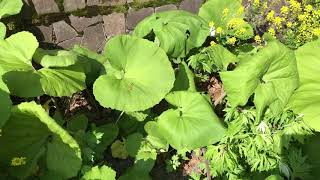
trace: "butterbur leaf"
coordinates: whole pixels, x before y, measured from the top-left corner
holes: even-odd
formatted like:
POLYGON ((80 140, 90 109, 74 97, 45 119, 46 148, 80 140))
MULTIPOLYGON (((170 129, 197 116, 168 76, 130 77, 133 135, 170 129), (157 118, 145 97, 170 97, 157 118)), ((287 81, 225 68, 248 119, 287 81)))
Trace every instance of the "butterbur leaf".
POLYGON ((22 0, 1 0, 0 3, 0 19, 8 16, 18 14, 20 11, 23 5, 22 0))
POLYGON ((80 130, 85 131, 88 125, 88 119, 85 115, 81 114, 71 118, 71 119, 68 120, 67 129, 70 131, 76 132, 80 130))
POLYGON ((61 97, 62 96, 71 96, 73 93, 86 89, 85 78, 85 72, 84 74, 82 67, 75 65, 76 66, 72 66, 65 68, 54 68, 56 69, 43 68, 38 71, 38 73, 41 77, 40 81, 43 91, 47 94, 51 96, 61 97))
POLYGON ((283 180, 284 178, 277 174, 278 175, 272 175, 268 176, 265 180, 283 180))
POLYGON ((173 87, 172 91, 179 91, 186 90, 196 92, 196 88, 194 80, 194 76, 193 72, 189 69, 188 65, 184 62, 182 62, 179 66, 178 72, 176 74, 176 79, 174 85, 174 89, 173 87))
POLYGON ((96 166, 92 167, 89 171, 85 173, 81 180, 115 180, 116 178, 116 172, 114 170, 107 166, 104 165, 100 167, 96 166))
POLYGON ((12 108, 11 115, 9 119, 2 129, 2 136, 0 136, 0 145, 7 148, 0 148, 0 164, 5 167, 7 167, 11 175, 22 179, 30 175, 36 167, 40 155, 44 154, 46 157, 46 164, 48 169, 53 171, 65 178, 70 178, 76 175, 80 169, 82 161, 81 158, 81 152, 78 144, 67 132, 54 121, 41 106, 33 102, 28 103, 22 103, 12 108), (13 163, 14 158, 22 158, 20 163, 13 163), (60 160, 66 161, 62 164, 60 160))
POLYGON ((299 74, 300 80, 300 85, 291 98, 288 107, 298 114, 304 114, 304 120, 309 126, 317 131, 320 131, 320 80, 319 70, 320 62, 320 54, 315 50, 320 48, 320 39, 312 42, 308 43, 301 47, 295 52, 296 56, 299 74))
POLYGON ((3 40, 5 38, 6 34, 6 27, 1 21, 0 24, 0 40, 3 40))
POLYGON ((169 145, 165 138, 162 135, 158 127, 156 122, 154 121, 150 121, 146 123, 144 127, 145 131, 148 133, 148 137, 147 135, 146 139, 154 148, 163 150, 167 151, 169 147, 169 145))
POLYGON ((11 112, 12 103, 10 98, 9 91, 7 87, 1 79, 0 80, 0 115, 1 113, 0 120, 0 130, 4 124, 5 124, 9 117, 11 112))
POLYGON ((275 41, 272 41, 264 48, 254 55, 241 60, 234 71, 220 72, 220 74, 227 96, 228 101, 232 107, 242 106, 246 104, 250 96, 254 93, 254 101, 257 111, 257 118, 260 119, 264 111, 269 107, 273 114, 275 115, 280 113, 286 105, 290 97, 296 88, 298 87, 299 79, 294 53, 279 42, 275 41))
POLYGON ((162 113, 158 118, 157 124, 163 138, 165 138, 172 147, 178 150, 184 150, 182 149, 192 150, 204 146, 218 142, 224 135, 226 130, 218 118, 213 111, 211 105, 205 97, 198 93, 194 92, 182 91, 172 92, 165 98, 168 102, 176 107, 176 109, 170 109, 162 113))
POLYGON ((208 0, 207 2, 203 4, 199 11, 198 15, 207 21, 207 23, 212 22, 214 22, 214 26, 217 28, 218 27, 222 28, 225 34, 228 34, 244 40, 251 38, 254 34, 251 25, 243 20, 244 16, 244 12, 241 10, 242 4, 241 6, 241 1, 237 0, 208 0))
MULTIPOLYGON (((3 72, 5 72, 13 70, 33 70, 31 63, 32 57, 38 46, 39 45, 37 40, 32 34, 28 32, 23 31, 18 33, 11 36, 4 40, 0 40, 0 61, 1 67, 3 72)), ((12 0, 7 0, 10 1, 12 0)), ((5 1, 0 1, 3 2, 5 1)))
POLYGON ((172 57, 185 57, 191 49, 201 46, 204 42, 209 34, 209 29, 207 25, 207 22, 198 16, 188 12, 179 10, 172 11, 168 11, 154 14, 148 17, 139 23, 134 30, 133 34, 139 37, 144 37, 153 32, 156 38, 155 40, 158 41, 160 47, 165 50, 168 55, 172 57))
POLYGON ((23 97, 34 97, 43 95, 44 93, 41 83, 41 79, 42 77, 35 71, 32 70, 28 71, 10 71, 4 74, 2 78, 6 84, 9 89, 11 94, 16 96, 23 97))
POLYGON ((105 70, 103 66, 103 62, 104 64, 107 60, 105 56, 97 53, 85 48, 75 45, 72 50, 74 52, 78 54, 79 56, 78 55, 79 60, 78 63, 80 63, 83 68, 86 75, 86 80, 87 84, 92 85, 97 78, 98 78, 100 74, 105 74, 105 70))
POLYGON ((35 53, 33 57, 33 58, 37 63, 42 65, 42 66, 47 68, 54 67, 67 67, 76 64, 76 63, 78 60, 78 55, 75 53, 71 51, 61 50, 46 50, 39 48, 38 48, 35 53))
POLYGON ((126 35, 123 35, 112 38, 108 43, 105 50, 106 56, 110 63, 107 67, 107 74, 99 77, 94 84, 93 88, 93 92, 97 100, 102 106, 123 111, 133 112, 136 111, 142 111, 151 107, 160 102, 168 92, 172 89, 174 81, 174 73, 169 60, 164 51, 151 42, 143 39, 126 35))
POLYGON ((119 141, 121 140, 117 140, 111 145, 111 149, 112 157, 117 158, 123 159, 127 159, 128 157, 128 153, 125 146, 125 142, 119 141))

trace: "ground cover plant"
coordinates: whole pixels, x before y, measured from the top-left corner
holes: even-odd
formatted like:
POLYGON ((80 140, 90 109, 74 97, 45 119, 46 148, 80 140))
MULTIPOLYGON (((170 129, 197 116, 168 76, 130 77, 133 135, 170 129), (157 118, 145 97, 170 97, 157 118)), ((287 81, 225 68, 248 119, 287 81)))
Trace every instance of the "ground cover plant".
MULTIPOLYGON (((186 179, 314 179, 319 178, 320 160, 319 150, 320 146, 320 79, 319 75, 320 57, 319 21, 320 17, 320 2, 316 0, 287 0, 283 1, 253 0, 207 0, 197 15, 179 10, 156 13, 141 21, 130 35, 118 35, 109 40, 103 52, 99 54, 77 45, 72 50, 42 49, 34 35, 29 32, 23 31, 7 36, 5 24, 0 23, 0 179, 63 179, 103 180, 186 179)), ((0 0, 0 19, 19 13, 22 6, 21 0, 0 0)))

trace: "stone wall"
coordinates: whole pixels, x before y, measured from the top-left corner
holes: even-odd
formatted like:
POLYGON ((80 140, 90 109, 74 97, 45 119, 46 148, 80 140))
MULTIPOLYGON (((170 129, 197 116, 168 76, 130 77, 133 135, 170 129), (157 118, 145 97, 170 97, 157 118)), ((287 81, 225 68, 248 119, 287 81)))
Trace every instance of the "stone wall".
POLYGON ((155 12, 159 12, 168 10, 179 9, 185 10, 193 13, 197 13, 201 5, 203 0, 117 0, 25 0, 25 5, 21 14, 22 22, 26 24, 27 29, 35 34, 42 46, 48 46, 58 48, 63 48, 67 49, 73 47, 74 44, 79 44, 92 50, 99 52, 103 49, 108 39, 116 35, 128 33, 134 29, 138 22, 155 12))

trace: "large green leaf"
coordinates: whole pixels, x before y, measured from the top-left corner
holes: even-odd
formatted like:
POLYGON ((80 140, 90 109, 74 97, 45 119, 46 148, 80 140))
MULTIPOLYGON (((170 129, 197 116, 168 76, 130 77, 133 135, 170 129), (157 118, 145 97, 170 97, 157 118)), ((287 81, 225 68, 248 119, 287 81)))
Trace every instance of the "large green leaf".
POLYGON ((0 120, 0 130, 7 120, 8 120, 9 116, 10 116, 12 103, 9 95, 9 91, 7 87, 1 79, 0 80, 0 115, 1 113, 0 120))
POLYGON ((206 21, 196 15, 185 11, 181 11, 175 10, 176 11, 171 11, 156 13, 145 19, 139 23, 135 29, 133 34, 140 37, 144 37, 151 33, 151 32, 155 34, 156 39, 155 40, 157 43, 159 40, 159 46, 165 50, 169 56, 176 57, 185 57, 188 52, 193 48, 200 47, 204 42, 209 34, 209 29, 206 21))
POLYGON ((40 64, 45 67, 37 71, 33 67, 31 62, 34 54, 39 45, 36 38, 30 32, 20 32, 15 34, 4 40, 0 40, 0 66, 2 77, 4 81, 13 95, 24 97, 33 97, 42 95, 45 93, 51 96, 69 96, 78 91, 80 91, 86 88, 85 81, 85 75, 82 68, 78 65, 70 66, 76 63, 78 55, 72 52, 62 51, 57 51, 58 56, 49 55, 45 55, 46 51, 39 49, 35 57, 40 64), (61 67, 59 68, 51 68, 53 67, 61 67))
POLYGON ((35 170, 39 157, 45 154, 47 158, 47 168, 57 173, 65 178, 71 178, 77 174, 81 166, 81 154, 79 146, 73 138, 50 117, 42 107, 33 102, 28 103, 23 103, 12 108, 11 115, 7 123, 3 126, 2 133, 0 137, 0 146, 6 148, 0 148, 0 164, 6 168, 14 176, 21 178, 27 177, 29 175, 35 170), (14 158, 25 158, 25 163, 15 166, 11 165, 14 158))
POLYGON ((23 4, 22 0, 0 0, 0 19, 4 17, 11 16, 9 15, 14 15, 19 13, 23 5, 23 4))
POLYGON ((115 37, 108 42, 105 51, 107 58, 111 64, 107 66, 107 74, 99 77, 94 84, 93 91, 96 98, 102 106, 111 108, 123 111, 127 111, 131 112, 136 111, 141 111, 151 107, 160 102, 168 92, 172 89, 174 81, 174 73, 169 60, 164 51, 152 42, 142 39, 125 35, 115 37))
POLYGON ((256 106, 258 115, 257 116, 259 120, 268 106, 275 115, 283 111, 282 110, 286 105, 291 95, 298 86, 299 80, 295 57, 293 52, 277 41, 270 41, 267 46, 253 56, 249 56, 246 58, 241 60, 238 66, 234 71, 222 72, 220 74, 230 105, 234 108, 240 105, 241 106, 245 105, 252 94, 255 93, 254 102, 256 106))
POLYGON ((13 35, 4 40, 0 40, 0 66, 3 70, 3 72, 5 72, 13 70, 33 70, 31 63, 32 57, 38 46, 39 45, 37 40, 31 33, 23 31, 13 35))
POLYGON ((172 91, 179 91, 186 90, 196 92, 196 88, 194 80, 194 76, 193 72, 189 69, 188 65, 183 61, 179 66, 179 69, 177 70, 175 83, 174 84, 174 89, 173 87, 172 91))
POLYGON ((293 109, 295 113, 302 114, 304 115, 304 119, 307 124, 311 127, 318 131, 320 131, 320 80, 319 70, 320 64, 320 53, 316 50, 320 48, 320 39, 312 42, 308 43, 301 47, 295 52, 297 61, 300 80, 300 84, 299 88, 295 91, 294 95, 290 98, 289 108, 293 109))
POLYGON ((80 61, 78 61, 82 66, 86 75, 86 78, 87 84, 92 85, 97 78, 98 78, 100 74, 104 74, 105 72, 103 65, 107 60, 107 58, 103 55, 97 53, 85 48, 75 45, 72 51, 78 54, 79 56, 80 61))
POLYGON ((54 67, 67 67, 73 65, 77 62, 78 58, 77 54, 71 51, 61 50, 46 50, 39 48, 38 48, 33 57, 33 58, 37 63, 42 65, 42 66, 47 68, 54 67))
POLYGON ((73 66, 65 68, 58 68, 52 69, 44 68, 39 70, 38 73, 41 77, 40 81, 43 91, 47 94, 51 96, 71 96, 73 93, 86 89, 85 78, 86 78, 82 68, 81 67, 76 65, 77 66, 73 66))
POLYGON ((81 179, 82 180, 115 180, 116 178, 116 172, 114 170, 107 166, 104 165, 101 167, 96 166, 92 168, 87 172, 84 175, 81 179))
POLYGON ((4 25, 1 21, 0 24, 0 40, 3 40, 5 38, 6 34, 6 28, 5 23, 4 25))
POLYGON ((183 149, 192 150, 204 146, 218 142, 224 135, 226 130, 218 118, 213 111, 211 106, 207 99, 202 95, 198 93, 194 92, 182 91, 176 91, 178 92, 173 92, 167 95, 166 99, 168 102, 176 107, 176 109, 170 109, 162 113, 158 118, 158 122, 157 122, 159 130, 162 134, 163 138, 165 138, 172 147, 178 150, 185 150, 183 149))
POLYGON ((237 0, 208 0, 207 2, 203 4, 199 11, 199 16, 206 20, 208 22, 206 23, 213 22, 216 28, 220 26, 223 30, 225 34, 231 35, 244 40, 251 38, 254 34, 251 25, 243 20, 244 14, 243 10, 241 13, 241 1, 237 0), (239 33, 240 28, 245 29, 245 32, 239 33), (234 24, 234 27, 230 28, 230 26, 228 26, 228 22, 230 24, 234 24), (237 22, 238 23, 233 23, 233 22, 237 22))

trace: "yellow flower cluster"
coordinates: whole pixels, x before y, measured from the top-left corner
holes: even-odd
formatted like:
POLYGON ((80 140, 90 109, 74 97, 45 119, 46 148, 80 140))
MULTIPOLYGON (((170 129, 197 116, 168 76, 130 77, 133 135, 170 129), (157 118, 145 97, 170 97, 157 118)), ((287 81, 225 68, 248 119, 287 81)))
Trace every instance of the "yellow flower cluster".
POLYGON ((26 164, 26 157, 14 157, 11 161, 11 166, 21 166, 26 164))
POLYGON ((245 24, 245 21, 241 18, 232 18, 227 24, 227 28, 230 29, 234 29, 241 26, 245 24))
POLYGON ((227 44, 234 46, 236 42, 236 38, 234 37, 229 38, 227 40, 227 44))
POLYGON ((257 34, 254 38, 254 39, 257 44, 261 44, 262 40, 260 36, 258 35, 257 34))
POLYGON ((227 9, 226 7, 223 11, 223 17, 226 17, 228 15, 229 11, 228 7, 227 9))

